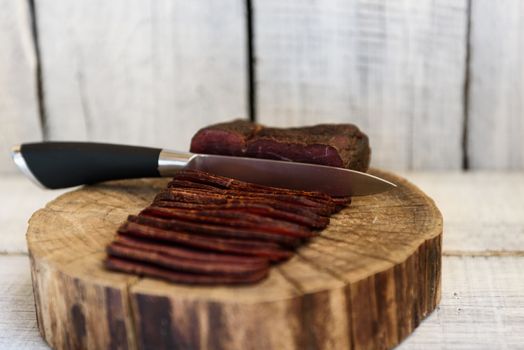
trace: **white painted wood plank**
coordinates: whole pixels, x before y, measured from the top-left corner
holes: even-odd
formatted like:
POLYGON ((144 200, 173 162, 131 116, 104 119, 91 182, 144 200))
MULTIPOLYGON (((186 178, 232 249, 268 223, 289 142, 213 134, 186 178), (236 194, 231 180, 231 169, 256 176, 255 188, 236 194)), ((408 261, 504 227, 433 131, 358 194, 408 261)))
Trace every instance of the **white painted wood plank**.
POLYGON ((200 128, 211 123, 239 117, 247 117, 246 96, 246 48, 244 6, 243 0, 174 2, 168 0, 140 1, 117 0, 113 1, 97 0, 36 0, 38 25, 41 47, 46 107, 50 139, 70 139, 133 143, 187 150, 191 136, 200 128))
MULTIPOLYGON (((405 341, 397 349, 401 350, 420 349, 521 349, 524 342, 524 280, 521 275, 524 268, 524 257, 444 257, 443 262, 442 300, 438 309, 405 341)), ((9 269, 0 269, 1 288, 0 299, 0 349, 37 349, 46 348, 39 336, 36 326, 28 261, 28 257, 12 256, 1 256, 0 266, 9 266, 9 269)))
POLYGON ((0 256, 0 302, 0 350, 50 349, 40 336, 38 331, 34 303, 33 291, 31 282, 29 260, 27 256, 0 256))
POLYGON ((472 2, 471 19, 471 40, 469 114, 469 144, 470 164, 472 169, 524 169, 524 37, 522 33, 524 29, 524 3, 519 0, 492 1, 488 0, 476 0, 472 2))
POLYGON ((41 140, 41 135, 37 99, 36 72, 36 61, 31 29, 28 1, 0 0, 0 131, 0 174, 15 172, 15 167, 11 159, 9 151, 13 145, 23 142, 41 140))
MULTIPOLYGON (((0 176, 0 225, 1 229, 0 236, 0 254, 5 253, 14 253, 27 252, 27 248, 25 236, 27 228, 27 223, 33 212, 45 206, 45 204, 68 190, 45 190, 38 187, 25 178, 20 175, 0 176)), ((9 268, 6 266, 0 265, 0 270, 9 268)))
POLYGON ((475 172, 471 173, 423 173, 419 172, 403 174, 435 200, 442 213, 444 221, 443 249, 445 254, 474 254, 488 252, 495 254, 507 254, 511 252, 522 254, 524 249, 524 173, 475 172))
POLYGON ((442 300, 438 309, 425 321, 418 328, 397 350, 420 349, 469 349, 473 350, 512 349, 524 349, 524 280, 522 271, 524 270, 524 257, 447 257, 443 259, 442 288, 442 300))
POLYGON ((269 125, 292 126, 330 122, 354 122, 369 134, 373 150, 372 165, 390 169, 457 169, 461 167, 462 114, 465 67, 467 15, 465 0, 425 1, 365 1, 361 0, 341 1, 255 0, 255 19, 258 108, 259 121, 269 125))

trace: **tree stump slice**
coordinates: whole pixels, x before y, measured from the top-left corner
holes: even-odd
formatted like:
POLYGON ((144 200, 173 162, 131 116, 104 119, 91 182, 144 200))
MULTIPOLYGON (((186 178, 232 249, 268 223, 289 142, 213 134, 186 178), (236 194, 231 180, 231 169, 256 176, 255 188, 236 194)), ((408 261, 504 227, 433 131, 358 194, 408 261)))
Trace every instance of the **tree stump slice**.
POLYGON ((436 306, 440 299, 442 217, 434 202, 416 187, 403 179, 387 172, 375 170, 370 171, 397 184, 398 188, 383 194, 355 198, 350 206, 332 217, 331 223, 320 235, 298 249, 296 255, 287 262, 272 267, 269 277, 260 283, 246 286, 193 286, 169 283, 105 270, 102 265, 106 245, 112 240, 117 228, 130 213, 137 213, 152 201, 155 194, 166 185, 168 179, 147 179, 116 181, 81 188, 58 197, 32 216, 27 233, 38 322, 42 337, 55 349, 374 349, 390 349, 403 340, 436 306))

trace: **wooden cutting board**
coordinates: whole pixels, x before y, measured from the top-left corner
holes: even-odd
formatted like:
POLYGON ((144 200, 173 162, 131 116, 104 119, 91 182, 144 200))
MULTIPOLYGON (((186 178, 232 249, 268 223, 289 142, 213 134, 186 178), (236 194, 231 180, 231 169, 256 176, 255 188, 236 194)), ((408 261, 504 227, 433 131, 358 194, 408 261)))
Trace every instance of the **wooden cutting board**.
POLYGON ((270 277, 256 285, 231 287, 219 286, 192 286, 167 283, 163 281, 106 271, 102 265, 105 247, 112 239, 116 229, 130 213, 137 213, 151 201, 156 193, 166 185, 167 179, 145 179, 110 182, 82 188, 62 195, 31 216, 27 236, 39 329, 44 339, 55 349, 136 349, 383 349, 392 348, 408 335, 436 306, 440 299, 442 217, 432 200, 406 180, 389 173, 376 170, 371 172, 400 185, 397 189, 382 194, 355 198, 351 206, 332 217, 331 224, 319 236, 300 248, 294 258, 271 269, 270 277))

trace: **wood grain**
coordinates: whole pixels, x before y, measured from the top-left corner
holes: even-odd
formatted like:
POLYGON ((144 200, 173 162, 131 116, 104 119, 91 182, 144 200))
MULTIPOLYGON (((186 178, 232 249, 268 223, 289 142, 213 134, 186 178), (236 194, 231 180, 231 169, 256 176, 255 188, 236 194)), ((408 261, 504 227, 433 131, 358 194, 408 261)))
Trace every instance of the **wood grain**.
POLYGON ((14 256, 0 255, 0 290, 0 333, 0 349, 5 350, 34 349, 34 350, 49 349, 39 335, 35 313, 34 301, 30 275, 30 265, 27 256, 14 256))
POLYGON ((424 173, 418 172, 402 174, 407 178, 425 191, 433 198, 443 213, 445 234, 443 238, 443 253, 449 255, 524 255, 524 249, 524 182, 524 173, 481 172, 461 173, 424 173))
POLYGON ((73 347, 92 348, 105 348, 117 343, 131 348, 156 349, 166 348, 253 349, 350 348, 354 349, 391 348, 407 336, 436 306, 440 298, 440 270, 442 219, 438 210, 430 199, 408 182, 391 174, 375 171, 379 175, 397 183, 399 188, 383 194, 356 198, 351 206, 333 217, 330 226, 317 238, 299 248, 294 258, 272 269, 268 278, 260 283, 247 286, 188 286, 105 271, 102 266, 105 245, 112 240, 116 229, 129 213, 138 212, 168 180, 128 180, 87 187, 63 195, 33 215, 27 235, 40 331, 53 348, 62 349, 73 347))
POLYGON ((31 24, 28 1, 22 1, 0 0, 0 127, 0 174, 11 173, 15 172, 15 167, 11 159, 9 151, 15 144, 31 141, 39 141, 42 137, 38 112, 36 62, 35 50, 31 30, 31 24))
POLYGON ((370 135, 373 150, 372 165, 392 169, 460 169, 462 156, 463 92, 465 73, 467 13, 466 0, 426 1, 330 1, 314 2, 270 0, 254 1, 258 110, 259 121, 271 125, 292 126, 331 122, 354 122, 370 135))
POLYGON ((524 107, 524 38, 521 34, 524 29, 524 20, 522 16, 524 9, 524 3, 518 0, 493 1, 485 0, 474 0, 471 7, 471 37, 470 42, 471 50, 469 92, 469 156, 471 168, 476 169, 524 169, 524 123, 523 119, 524 107))
POLYGON ((25 236, 28 221, 32 213, 41 208, 48 202, 68 190, 62 190, 54 191, 41 189, 21 175, 18 174, 14 175, 4 175, 0 177, 0 193, 2 194, 0 198, 0 226, 2 229, 0 236, 0 254, 11 253, 27 253, 27 245, 25 236))
MULTIPOLYGON (((271 0, 254 2, 255 43, 258 103, 256 107, 261 122, 276 125, 300 125, 324 122, 355 122, 371 135, 374 150, 373 165, 394 169, 459 169, 467 155, 471 169, 520 169, 524 167, 522 107, 523 76, 521 59, 524 42, 520 35, 522 4, 517 0, 498 1, 475 0, 468 11, 467 0, 432 2, 428 0, 416 2, 354 0, 343 2, 336 0, 309 3, 271 0), (461 147, 463 132, 466 137, 466 155, 461 147), (469 46, 469 67, 465 62, 469 46), (470 21, 470 41, 466 36, 470 21)), ((0 119, 2 126, 0 133, 0 173, 12 173, 15 169, 7 153, 13 144, 50 138, 119 142, 187 149, 191 135, 199 128, 214 122, 247 116, 246 75, 247 67, 245 2, 240 0, 228 0, 219 4, 208 0, 183 5, 169 1, 70 1, 35 0, 37 32, 40 41, 45 118, 38 109, 35 44, 31 30, 30 2, 1 0, 0 33, 0 119)))
POLYGON ((443 265, 442 300, 435 312, 400 346, 398 350, 423 349, 521 349, 524 342, 524 313, 523 309, 524 301, 524 280, 521 276, 524 268, 524 257, 443 257, 443 265))
POLYGON ((49 138, 133 143, 187 150, 191 136, 200 128, 211 123, 238 117, 246 117, 246 68, 244 7, 242 0, 229 0, 218 3, 210 0, 184 3, 168 1, 96 1, 36 0, 38 28, 40 39, 49 138))

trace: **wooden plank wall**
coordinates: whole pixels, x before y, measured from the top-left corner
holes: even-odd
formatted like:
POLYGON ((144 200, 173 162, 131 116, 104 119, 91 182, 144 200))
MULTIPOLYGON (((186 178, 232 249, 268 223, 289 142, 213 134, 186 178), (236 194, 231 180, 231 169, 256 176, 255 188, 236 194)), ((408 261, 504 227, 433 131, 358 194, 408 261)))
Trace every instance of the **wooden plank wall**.
POLYGON ((11 160, 10 153, 12 145, 22 142, 40 141, 42 137, 38 110, 36 73, 37 63, 33 38, 29 3, 25 1, 0 0, 0 144, 0 173, 15 172, 15 167, 11 160))
POLYGON ((8 152, 11 145, 22 141, 47 140, 87 140, 130 143, 186 149, 191 135, 203 125, 234 118, 248 118, 250 109, 258 122, 286 126, 331 122, 355 122, 370 135, 373 151, 373 165, 393 169, 524 169, 524 124, 520 99, 524 88, 522 18, 524 7, 519 0, 422 0, 418 1, 346 0, 301 1, 297 0, 202 0, 189 2, 121 0, 110 1, 96 0, 0 0, 0 148, 0 174, 14 171, 8 152), (254 49, 252 57, 248 57, 248 42, 254 49), (31 33, 33 20, 37 31, 31 33))
POLYGON ((168 0, 143 1, 115 0, 82 0, 76 1, 36 0, 36 9, 45 95, 46 133, 49 139, 71 139, 135 143, 187 150, 191 134, 207 124, 234 117, 246 117, 246 68, 244 4, 241 0, 175 2, 168 0))
POLYGON ((306 2, 298 0, 255 0, 255 11, 258 90, 258 115, 260 120, 269 124, 288 126, 324 122, 354 122, 369 133, 373 148, 372 165, 393 169, 459 169, 462 165, 463 86, 465 77, 466 37, 467 10, 465 0, 416 1, 338 1, 306 2))
POLYGON ((524 2, 517 0, 492 1, 488 0, 473 0, 471 8, 471 47, 469 117, 469 146, 470 164, 473 169, 524 169, 524 6, 524 2))

